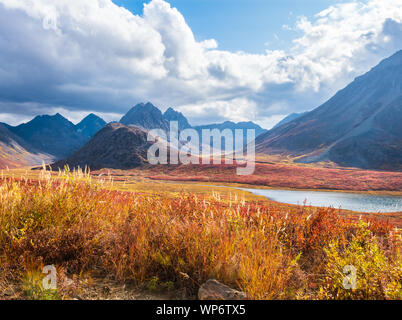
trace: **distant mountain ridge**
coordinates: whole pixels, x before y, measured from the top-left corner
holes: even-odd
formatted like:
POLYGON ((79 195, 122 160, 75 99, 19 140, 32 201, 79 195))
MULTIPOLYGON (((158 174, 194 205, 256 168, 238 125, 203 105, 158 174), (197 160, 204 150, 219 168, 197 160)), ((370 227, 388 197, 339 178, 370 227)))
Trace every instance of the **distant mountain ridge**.
POLYGON ((54 155, 55 157, 62 158, 69 155, 80 148, 81 146, 85 144, 85 137, 77 132, 75 125, 58 113, 56 115, 52 116, 45 115, 36 117, 27 123, 18 126, 11 129, 14 133, 29 143, 38 150, 54 155))
POLYGON ((382 61, 375 67, 365 74, 359 77, 321 106, 303 116, 271 130, 259 137, 256 142, 258 152, 270 154, 285 154, 299 157, 297 161, 306 163, 322 161, 332 161, 343 166, 349 166, 367 169, 402 169, 402 50, 382 61))
MULTIPOLYGON (((255 130, 255 138, 256 138, 262 134, 263 134, 268 131, 267 130, 252 122, 242 122, 236 123, 231 121, 227 121, 222 123, 217 124, 213 124, 198 126, 194 127, 199 133, 201 137, 202 131, 202 130, 207 129, 212 130, 217 129, 221 131, 228 129, 232 131, 233 137, 235 137, 235 130, 238 129, 243 130, 243 145, 247 145, 247 130, 255 130)), ((237 145, 235 140, 233 148, 236 149, 237 145)))
POLYGON ((209 130, 216 129, 220 130, 231 129, 229 130, 241 129, 245 130, 250 129, 254 129, 256 137, 263 133, 267 132, 267 130, 262 128, 262 127, 250 121, 248 122, 240 122, 236 123, 231 121, 226 121, 222 123, 211 124, 196 126, 194 128, 199 131, 203 130, 204 129, 211 129, 209 130))
POLYGON ((52 165, 52 169, 62 168, 67 164, 72 168, 80 167, 83 168, 87 166, 94 170, 104 168, 123 169, 131 169, 148 163, 147 156, 148 149, 153 143, 147 141, 149 131, 153 129, 161 129, 168 132, 170 128, 169 121, 177 121, 179 124, 179 130, 193 128, 197 130, 208 129, 217 129, 221 130, 228 129, 232 130, 237 129, 256 129, 256 135, 266 131, 259 126, 251 122, 234 123, 229 121, 220 124, 192 127, 184 115, 172 108, 168 108, 164 114, 156 107, 151 102, 147 103, 140 103, 132 108, 121 118, 120 123, 110 123, 102 129, 83 147, 71 156, 52 165))
POLYGON ((75 125, 60 114, 58 113, 52 116, 48 115, 37 116, 29 122, 15 126, 6 125, 7 129, 14 134, 19 137, 20 141, 25 141, 22 143, 28 146, 28 153, 32 149, 33 151, 49 155, 57 159, 68 157, 78 150, 87 142, 91 139, 93 135, 103 127, 106 123, 103 119, 93 114, 87 116, 79 124, 75 125))
MULTIPOLYGON (((79 151, 86 147, 86 144, 92 142, 92 138, 100 131, 107 126, 105 121, 92 113, 87 116, 76 125, 58 113, 52 116, 48 115, 38 116, 26 123, 14 127, 4 124, 3 127, 18 138, 22 145, 26 146, 27 150, 21 152, 37 154, 39 157, 27 157, 33 161, 25 161, 23 165, 35 165, 43 161, 48 162, 52 160, 69 159, 79 151)), ((152 129, 161 129, 167 132, 170 130, 170 121, 177 121, 179 125, 179 131, 190 128, 194 128, 199 131, 203 128, 224 130, 225 129, 256 129, 256 136, 266 131, 259 126, 251 122, 242 122, 236 123, 228 121, 221 124, 214 124, 202 126, 192 127, 187 119, 182 113, 171 108, 169 108, 163 113, 151 103, 147 103, 140 103, 132 108, 121 118, 120 123, 110 123, 116 126, 122 125, 124 127, 137 127, 142 132, 146 132, 152 129)), ((123 135, 129 138, 134 136, 131 134, 123 135)), ((100 164, 92 158, 91 163, 100 164)), ((10 154, 9 158, 12 163, 13 158, 10 154)), ((245 131, 244 142, 246 142, 246 133, 245 131)), ((102 145, 98 140, 95 144, 102 145)))
POLYGON ((255 131, 256 137, 263 133, 268 132, 253 122, 242 122, 236 123, 229 121, 221 123, 211 124, 196 126, 191 126, 188 120, 181 112, 177 111, 170 107, 163 113, 155 106, 151 102, 146 103, 139 103, 126 113, 119 122, 127 126, 136 126, 146 130, 157 129, 161 129, 167 132, 170 130, 170 121, 178 121, 179 131, 190 128, 196 129, 200 134, 203 129, 217 129, 221 130, 228 129, 232 130, 239 129, 247 130, 248 129, 254 129, 255 131))

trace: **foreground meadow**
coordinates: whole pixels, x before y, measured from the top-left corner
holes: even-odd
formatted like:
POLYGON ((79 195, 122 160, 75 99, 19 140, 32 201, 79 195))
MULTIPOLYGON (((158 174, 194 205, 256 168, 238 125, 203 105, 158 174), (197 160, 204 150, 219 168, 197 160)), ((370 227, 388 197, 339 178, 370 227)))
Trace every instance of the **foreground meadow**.
POLYGON ((216 279, 232 287, 245 292, 250 299, 402 299, 402 273, 401 234, 395 226, 373 219, 348 219, 336 210, 298 206, 284 206, 217 192, 171 194, 168 189, 154 193, 114 190, 103 181, 94 181, 91 175, 66 171, 55 176, 43 170, 37 178, 21 177, 2 177, 0 181, 0 299, 73 299, 84 295, 88 288, 107 279, 116 284, 156 292, 180 292, 182 298, 194 298, 200 285, 209 279, 216 279), (58 288, 47 290, 42 287, 42 268, 47 265, 57 266, 58 288), (344 290, 344 266, 354 266, 356 270, 356 289, 344 290))

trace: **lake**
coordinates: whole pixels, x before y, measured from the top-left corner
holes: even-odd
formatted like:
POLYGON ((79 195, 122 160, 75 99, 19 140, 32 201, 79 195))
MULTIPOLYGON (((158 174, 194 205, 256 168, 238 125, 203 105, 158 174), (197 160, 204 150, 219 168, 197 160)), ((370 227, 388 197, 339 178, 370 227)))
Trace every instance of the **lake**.
POLYGON ((284 203, 302 205, 306 199, 306 205, 310 205, 320 207, 328 207, 339 208, 362 212, 371 212, 375 213, 380 212, 402 212, 402 196, 397 196, 375 195, 351 193, 333 192, 311 191, 278 190, 262 189, 254 189, 238 188, 241 190, 247 191, 257 195, 264 196, 271 200, 284 203))

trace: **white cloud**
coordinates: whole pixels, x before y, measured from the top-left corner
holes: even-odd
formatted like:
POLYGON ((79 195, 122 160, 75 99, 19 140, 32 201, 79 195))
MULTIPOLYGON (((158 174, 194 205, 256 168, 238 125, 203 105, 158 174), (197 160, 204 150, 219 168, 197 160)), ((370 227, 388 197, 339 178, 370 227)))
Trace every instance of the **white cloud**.
POLYGON ((252 120, 256 120, 258 111, 258 107, 255 102, 244 98, 237 98, 230 100, 215 100, 184 105, 178 107, 178 110, 185 114, 192 114, 193 124, 196 125, 204 124, 211 121, 211 114, 213 114, 216 120, 221 121, 228 119, 238 122, 252 120))
POLYGON ((370 0, 364 3, 352 1, 335 5, 317 14, 312 21, 300 16, 295 26, 286 26, 301 34, 290 51, 267 51, 263 55, 219 50, 217 42, 213 39, 197 43, 192 31, 179 11, 163 0, 153 0, 145 6, 143 16, 139 16, 113 4, 111 0, 0 0, 0 108, 0 114, 20 114, 45 113, 59 107, 70 112, 72 118, 91 110, 109 117, 122 114, 135 103, 149 100, 162 107, 176 106, 195 123, 201 121, 212 122, 225 119, 234 121, 251 120, 268 124, 288 113, 314 107, 350 81, 402 47, 402 2, 398 0, 370 0))

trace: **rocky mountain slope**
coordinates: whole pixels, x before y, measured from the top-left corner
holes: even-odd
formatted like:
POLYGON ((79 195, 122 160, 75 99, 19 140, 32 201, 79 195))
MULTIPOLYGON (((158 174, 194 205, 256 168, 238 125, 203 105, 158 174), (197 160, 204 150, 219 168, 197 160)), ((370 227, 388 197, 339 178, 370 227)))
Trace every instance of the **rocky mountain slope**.
POLYGON ((350 166, 368 169, 402 169, 402 50, 385 60, 365 74, 357 78, 349 85, 321 106, 307 114, 267 132, 259 137, 256 142, 258 152, 269 154, 283 154, 298 157, 298 161, 306 163, 322 161, 333 161, 344 166, 350 166))
POLYGON ((75 126, 78 133, 82 134, 88 141, 99 131, 107 124, 103 119, 99 117, 92 113, 91 113, 75 126))
POLYGON ((175 110, 169 107, 163 115, 164 119, 168 121, 177 121, 178 123, 179 131, 184 130, 192 127, 189 123, 187 119, 182 113, 175 110))
POLYGON ((273 128, 274 129, 280 126, 290 122, 294 120, 303 116, 309 112, 303 112, 301 113, 293 113, 289 115, 275 125, 273 128))
POLYGON ((98 132, 86 145, 72 156, 62 161, 57 162, 51 166, 53 169, 62 168, 67 164, 72 168, 80 167, 84 168, 87 166, 93 170, 104 168, 119 169, 131 169, 147 163, 147 152, 152 143, 147 141, 147 132, 139 127, 132 126, 128 126, 118 123, 111 123, 98 132))
POLYGON ((138 104, 128 111, 128 113, 121 118, 120 123, 129 126, 136 126, 142 128, 146 130, 157 129, 162 129, 169 132, 169 124, 167 120, 163 116, 162 112, 156 107, 151 103, 149 102, 145 104, 143 103, 138 104))
POLYGON ((13 133, 9 130, 7 125, 0 123, 0 169, 21 167, 22 166, 37 165, 42 164, 42 161, 49 164, 53 159, 50 155, 39 152, 25 141, 13 133))

